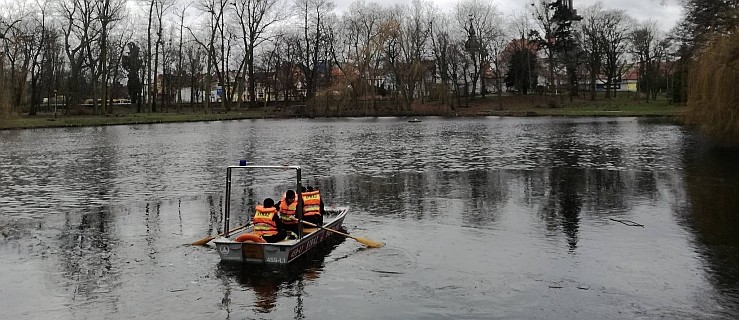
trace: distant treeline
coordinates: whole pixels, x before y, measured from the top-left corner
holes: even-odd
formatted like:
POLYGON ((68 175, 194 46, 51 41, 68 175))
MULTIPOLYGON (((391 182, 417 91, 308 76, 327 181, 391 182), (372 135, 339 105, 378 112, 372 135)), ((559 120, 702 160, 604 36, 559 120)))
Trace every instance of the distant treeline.
POLYGON ((338 11, 330 0, 140 0, 52 0, 27 1, 20 0, 0 3, 0 113, 36 113, 50 97, 65 96, 68 111, 90 99, 96 114, 112 112, 112 99, 130 99, 134 112, 160 112, 173 104, 191 101, 208 113, 216 102, 221 110, 253 107, 276 99, 309 105, 332 98, 353 109, 377 108, 390 98, 399 111, 409 110, 413 104, 431 99, 453 108, 485 94, 586 94, 595 99, 596 84, 605 90, 608 99, 617 93, 611 89, 631 70, 636 70, 639 98, 655 100, 659 93, 683 101, 688 69, 684 57, 695 57, 697 44, 704 40, 693 36, 704 30, 718 30, 714 27, 698 27, 706 23, 731 19, 728 8, 704 10, 701 1, 686 1, 686 21, 667 35, 652 21, 638 22, 620 10, 604 9, 601 4, 575 9, 570 1, 534 0, 515 16, 504 17, 493 1, 461 0, 449 11, 440 10, 430 0, 416 0, 404 5, 384 6, 368 1, 354 1, 346 11, 338 11))

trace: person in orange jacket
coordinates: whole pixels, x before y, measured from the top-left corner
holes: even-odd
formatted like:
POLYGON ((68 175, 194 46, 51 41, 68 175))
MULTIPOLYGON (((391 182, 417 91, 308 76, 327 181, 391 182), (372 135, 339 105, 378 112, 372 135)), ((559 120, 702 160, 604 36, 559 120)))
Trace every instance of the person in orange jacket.
POLYGON ((308 222, 310 222, 319 226, 322 226, 323 222, 324 209, 324 205, 322 200, 321 195, 319 190, 309 186, 308 189, 301 193, 301 197, 303 198, 303 219, 308 222))
POLYGON ((278 202, 278 206, 281 219, 287 230, 294 233, 298 234, 298 224, 299 222, 296 214, 298 202, 295 191, 291 190, 287 190, 282 199, 278 202))
POLYGON ((270 198, 265 198, 262 205, 256 205, 256 211, 252 220, 253 225, 254 223, 254 233, 261 236, 267 243, 275 243, 284 240, 287 236, 287 228, 278 214, 277 209, 274 204, 274 200, 270 198))

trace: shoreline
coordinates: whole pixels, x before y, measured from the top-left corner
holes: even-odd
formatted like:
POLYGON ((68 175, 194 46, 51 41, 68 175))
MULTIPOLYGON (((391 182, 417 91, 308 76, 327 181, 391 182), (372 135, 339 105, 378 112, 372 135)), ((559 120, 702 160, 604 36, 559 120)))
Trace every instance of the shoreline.
POLYGON ((118 125, 147 124, 260 119, 332 118, 383 117, 417 118, 422 117, 592 117, 629 117, 670 119, 680 122, 685 110, 684 106, 668 104, 665 100, 652 102, 622 100, 610 101, 578 101, 572 104, 553 107, 544 107, 539 104, 508 100, 504 108, 499 108, 497 99, 492 98, 485 101, 481 99, 473 102, 468 106, 451 109, 438 104, 420 104, 407 111, 377 111, 345 110, 340 113, 333 112, 319 112, 312 116, 306 116, 307 112, 299 113, 295 110, 272 107, 261 107, 250 110, 225 111, 216 109, 207 114, 201 110, 186 112, 134 113, 127 109, 115 109, 112 114, 102 115, 62 115, 50 113, 41 113, 35 116, 21 115, 0 115, 0 130, 14 130, 44 128, 83 127, 118 125))

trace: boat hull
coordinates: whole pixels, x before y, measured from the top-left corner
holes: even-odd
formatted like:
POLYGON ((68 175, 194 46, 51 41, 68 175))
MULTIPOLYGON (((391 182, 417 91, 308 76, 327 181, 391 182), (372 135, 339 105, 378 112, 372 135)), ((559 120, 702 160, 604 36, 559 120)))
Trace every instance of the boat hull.
MULTIPOLYGON (((218 238, 214 242, 222 262, 257 264, 285 265, 295 260, 321 243, 335 233, 321 229, 317 229, 300 239, 284 241, 277 243, 269 243, 237 242, 230 239, 236 238, 238 234, 230 235, 229 238, 218 238)), ((348 209, 344 208, 333 211, 337 214, 324 217, 324 228, 336 230, 340 229, 342 225, 348 209)))

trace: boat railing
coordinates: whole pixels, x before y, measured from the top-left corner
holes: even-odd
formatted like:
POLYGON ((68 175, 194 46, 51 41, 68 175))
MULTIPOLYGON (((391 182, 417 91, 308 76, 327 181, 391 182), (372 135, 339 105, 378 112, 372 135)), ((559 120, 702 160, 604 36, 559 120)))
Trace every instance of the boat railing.
MULTIPOLYGON (((223 237, 229 238, 230 212, 231 190, 232 174, 233 170, 265 169, 280 170, 296 170, 296 200, 298 201, 296 215, 299 220, 303 220, 303 209, 301 192, 302 188, 301 167, 293 165, 260 165, 250 164, 244 160, 241 160, 238 166, 228 166, 226 174, 226 190, 224 212, 224 232, 223 237)), ((302 224, 299 224, 298 229, 298 238, 302 240, 303 234, 303 229, 302 224)))

